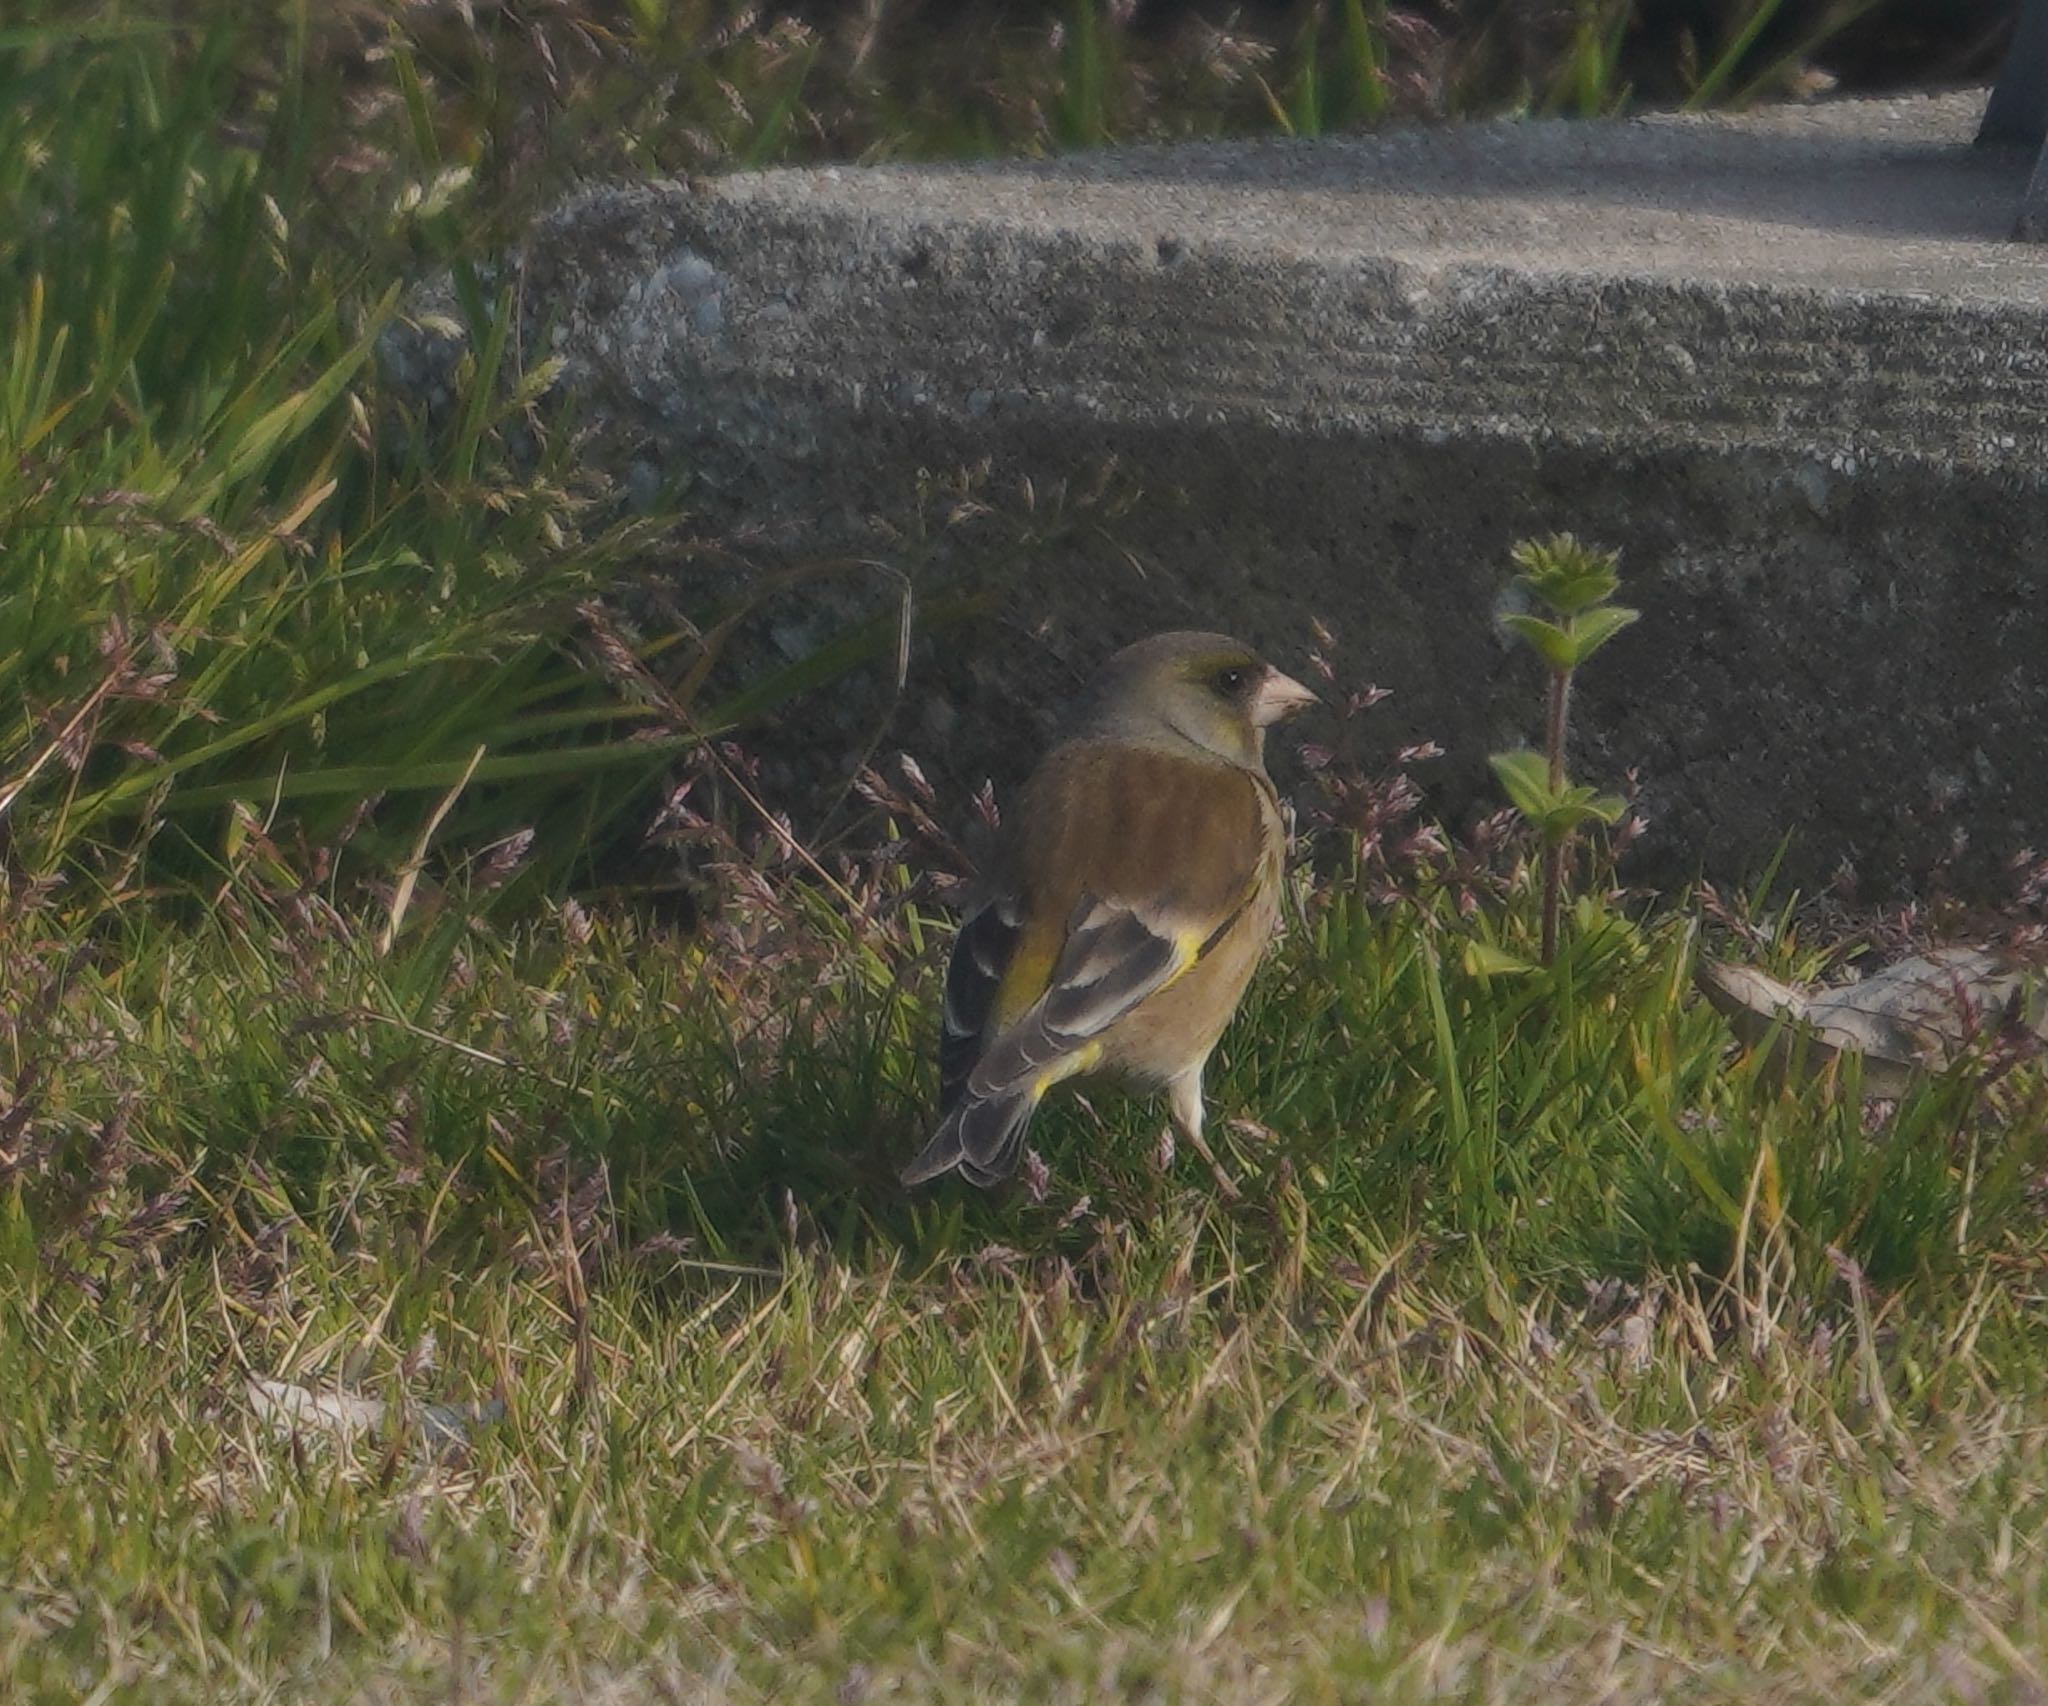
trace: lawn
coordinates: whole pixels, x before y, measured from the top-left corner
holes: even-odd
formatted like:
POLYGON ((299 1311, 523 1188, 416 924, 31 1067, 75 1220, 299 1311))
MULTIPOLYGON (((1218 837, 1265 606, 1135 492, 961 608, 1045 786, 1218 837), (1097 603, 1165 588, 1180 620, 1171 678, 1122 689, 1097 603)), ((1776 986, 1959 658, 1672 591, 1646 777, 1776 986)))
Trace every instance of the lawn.
MULTIPOLYGON (((7 968, 10 1193, 1 1227, 0 1651, 21 1697, 173 1699, 1212 1698, 2033 1698, 2041 1682, 2048 1351, 2040 1321, 2041 1086, 2019 1073, 1986 1111, 1940 1081, 1869 1123, 1850 1096, 1771 1088, 1683 992, 1689 931, 1581 916, 1553 977, 1472 975, 1458 956, 1494 933, 1445 898, 1367 899, 1339 880, 1300 884, 1307 912, 1230 1040, 1216 1094, 1241 1198, 1226 1204, 1192 1156, 1157 1170, 1154 1111, 1104 1098, 1044 1122, 1045 1184, 990 1201, 953 1189, 906 1202, 889 1177, 921 1127, 937 932, 883 872, 858 927, 742 910, 722 943, 580 911, 427 928, 389 953, 317 889, 237 879, 204 924, 64 931, 49 912, 20 914, 7 968), (377 1401, 383 1415, 319 1411, 311 1396, 377 1401)), ((1534 925, 1529 884, 1483 912, 1534 925)))
MULTIPOLYGON (((35 1700, 1362 1699, 2039 1699, 2045 1697, 2048 1075, 1998 1036, 1892 1103, 1865 1099, 1854 1063, 1813 1078, 1742 1052, 1692 986, 1703 953, 1813 979, 1876 963, 1942 926, 1935 907, 1853 917, 1823 896, 1631 890, 1627 816, 1593 812, 1550 905, 1540 774, 1520 773, 1522 806, 1455 837, 1427 821, 1428 748, 1389 753, 1343 652, 1303 628, 1350 713, 1309 772, 1284 937, 1215 1062, 1212 1133, 1238 1194, 1160 1144, 1161 1109, 1106 1093, 1056 1104, 1014 1189, 901 1191, 893 1174, 925 1130, 964 798, 939 798, 886 748, 861 786, 869 814, 827 842, 759 796, 746 745, 864 644, 857 635, 732 691, 718 652, 749 604, 649 599, 701 546, 686 508, 612 488, 514 348, 487 260, 539 200, 575 174, 1364 123, 1431 107, 1611 108, 1617 35, 1566 30, 1512 89, 1474 52, 1458 77, 1366 4, 1322 7, 1321 29, 1195 58, 1076 7, 1063 32, 991 31, 968 75, 935 77, 925 47, 651 1, 608 9, 29 8, 0 43, 0 683, 0 1276, 0 1696, 35 1700), (450 273, 474 356, 434 410, 385 383, 375 353, 414 279, 450 273)), ((1999 927, 2038 939, 2045 883, 2037 867, 1999 927)))

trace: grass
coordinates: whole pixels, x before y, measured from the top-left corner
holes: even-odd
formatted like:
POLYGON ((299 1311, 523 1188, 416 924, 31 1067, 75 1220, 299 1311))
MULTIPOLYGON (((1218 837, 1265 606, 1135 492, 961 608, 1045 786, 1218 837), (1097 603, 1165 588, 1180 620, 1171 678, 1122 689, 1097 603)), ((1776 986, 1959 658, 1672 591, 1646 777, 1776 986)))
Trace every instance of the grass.
POLYGON ((1979 1114, 1935 1082, 1870 1131, 1853 1097, 1759 1083, 1683 989, 1686 931, 1584 906, 1553 973, 1503 978, 1462 969, 1476 944, 1534 949, 1541 889, 1526 860, 1469 916, 1431 860, 1373 903, 1353 884, 1299 877, 1306 915, 1227 1044, 1216 1096, 1244 1199, 1225 1205, 1192 1158, 1155 1170, 1156 1108, 1068 1102, 1045 1121, 1043 1194, 903 1196, 888 1174, 922 1128, 939 929, 886 859, 857 887, 862 923, 742 905, 720 940, 564 909, 514 925, 420 924, 387 956, 318 889, 270 889, 254 863, 206 923, 178 932, 111 920, 73 939, 48 915, 9 920, 0 1356, 0 1659, 19 1697, 385 1699, 952 1698, 1808 1698, 1828 1688, 1905 1701, 1953 1688, 2026 1699, 2041 1658, 2048 1352, 2038 1321, 2043 1084, 2026 1068, 1979 1114), (398 1418, 354 1437, 267 1421, 247 1383, 504 1409, 447 1449, 398 1418))
MULTIPOLYGON (((622 558, 631 532, 605 527, 597 498, 573 492, 561 447, 543 444, 516 469, 507 437, 528 423, 547 373, 510 374, 501 311, 486 309, 454 429, 432 444, 384 409, 370 356, 393 311, 398 287, 327 242, 295 236, 285 209, 313 199, 303 106, 286 90, 252 130, 224 131, 244 37, 223 26, 175 57, 149 32, 35 40, 0 60, 9 237, 0 241, 0 276, 16 311, 0 408, 0 522, 8 542, 0 678, 22 711, 0 735, 15 860, 30 873, 53 874, 94 855, 107 870, 156 841, 151 866, 190 870, 239 832, 231 807, 326 802, 292 818, 324 832, 371 794, 445 792, 474 756, 485 773, 522 763, 575 786, 595 829, 618 802, 588 789, 574 734, 607 734, 634 711, 567 655, 573 609, 622 558)), ((371 828, 386 849, 402 844, 417 816, 394 810, 371 828)), ((512 809, 529 821, 552 804, 544 787, 512 809)))
MULTIPOLYGON (((780 669, 740 677, 724 653, 784 582, 735 576, 694 534, 686 495, 611 486, 490 277, 491 249, 570 176, 1277 129, 1307 135, 1419 112, 1613 109, 1641 69, 1621 10, 1592 5, 1446 42, 1366 0, 1299 9, 1277 33, 1146 35, 1087 5, 1047 26, 935 32, 888 4, 817 27, 676 0, 546 8, 30 7, 0 32, 0 688, 0 1437, 0 1694, 19 1699, 1376 1698, 2036 1698, 2043 1690, 2044 1176, 2048 1083, 2024 1060, 1982 1089, 1966 1068, 1875 1109, 1846 1081, 1779 1085, 1688 992, 1703 929, 1781 974, 1813 976, 1868 941, 1789 902, 1627 896, 1602 851, 1553 919, 1535 842, 1504 816, 1455 846, 1417 814, 1416 748, 1386 775, 1318 754, 1290 933, 1219 1057, 1212 1133, 1244 1193, 1223 1202, 1190 1158, 1161 1162, 1158 1109, 1106 1097, 1052 1109, 1024 1184, 997 1199, 894 1185, 928 1115, 948 824, 972 814, 885 764, 866 835, 814 850, 763 820, 735 734, 894 646, 894 605, 780 669), (388 380, 377 353, 414 277, 449 273, 474 357, 432 407, 388 380), (277 1403, 383 1402, 374 1426, 279 1425, 277 1403), (651 855, 689 907, 647 905, 619 871, 651 855), (456 1442, 432 1437, 426 1404, 476 1412, 456 1442)), ((1683 89, 1748 86, 1721 51, 1775 7, 1748 7, 1693 52, 1683 89)))
POLYGON ((9 1673, 23 1693, 67 1698, 110 1682, 141 1699, 226 1698, 272 1682, 294 1699, 1035 1698, 1812 1698, 1844 1689, 1866 1698, 2028 1697, 2041 1647, 2039 1375, 2011 1306, 1821 1341, 1765 1323, 1749 1344, 1716 1349, 1697 1299, 1663 1291, 1624 1303, 1609 1324, 1577 1307, 1470 1301, 1406 1279, 1376 1308, 1366 1292, 1193 1283, 1157 1258, 1109 1257, 1101 1302, 986 1263, 929 1283, 820 1251, 763 1276, 688 1273, 610 1291, 586 1320, 596 1396, 578 1403, 558 1297, 517 1274, 494 1275, 484 1303, 353 1260, 337 1284, 320 1240, 290 1237, 305 1274, 290 1305, 248 1320, 204 1296, 47 1301, 30 1337, 10 1310, 7 1348, 41 1376, 9 1405, 9 1464, 31 1490, 11 1517, 37 1562, 15 1578, 9 1673), (506 1379, 507 1418, 456 1459, 435 1463, 402 1437, 292 1444, 251 1423, 229 1368, 250 1350, 302 1367, 340 1341, 381 1391, 506 1379), (1873 1384, 1876 1332, 1917 1371, 1873 1384), (390 1316, 367 1319, 357 1286, 375 1278, 400 1299, 390 1316), (220 1359, 208 1368, 164 1367, 165 1342, 220 1359), (1968 1405, 1987 1380, 2006 1395, 1995 1411, 1968 1405), (81 1471, 98 1482, 91 1501, 64 1489, 81 1471))

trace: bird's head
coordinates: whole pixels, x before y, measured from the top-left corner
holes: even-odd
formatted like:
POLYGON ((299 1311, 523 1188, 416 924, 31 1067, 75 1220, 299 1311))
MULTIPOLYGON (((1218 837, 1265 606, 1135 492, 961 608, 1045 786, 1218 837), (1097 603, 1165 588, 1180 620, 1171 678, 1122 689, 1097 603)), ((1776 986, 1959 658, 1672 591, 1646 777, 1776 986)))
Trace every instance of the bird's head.
POLYGON ((1214 633, 1172 632, 1135 643, 1112 656, 1099 673, 1088 696, 1090 728, 1128 738, 1184 740, 1232 763, 1252 769, 1263 764, 1264 730, 1318 701, 1315 693, 1273 667, 1240 641, 1214 633))

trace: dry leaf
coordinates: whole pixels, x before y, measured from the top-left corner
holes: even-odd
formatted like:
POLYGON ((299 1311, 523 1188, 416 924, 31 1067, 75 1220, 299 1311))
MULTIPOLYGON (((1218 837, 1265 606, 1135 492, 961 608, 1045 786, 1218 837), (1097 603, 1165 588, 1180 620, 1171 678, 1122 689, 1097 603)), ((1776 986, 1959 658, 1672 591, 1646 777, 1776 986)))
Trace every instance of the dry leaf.
POLYGON ((2008 950, 1953 945, 1910 957, 1850 985, 1807 991, 1750 967, 1703 960, 1695 976, 1700 988, 1745 1045, 1770 1047, 1774 1064, 1781 1067, 1802 1050, 1806 1071, 1817 1074, 1846 1052, 1863 1056, 1862 1093, 1868 1098, 1897 1098, 1917 1076, 1948 1066, 1973 1042, 2015 1022, 2048 1042, 2048 994, 2038 963, 2008 950))
MULTIPOLYGON (((384 1400, 341 1392, 318 1392, 295 1383, 253 1378, 246 1383, 251 1405, 257 1417, 283 1433, 348 1439, 381 1430, 392 1410, 384 1400)), ((463 1405, 404 1404, 400 1416, 407 1426, 416 1427, 426 1443, 436 1448, 466 1443, 475 1428, 497 1421, 504 1413, 502 1401, 494 1400, 478 1409, 463 1405)))

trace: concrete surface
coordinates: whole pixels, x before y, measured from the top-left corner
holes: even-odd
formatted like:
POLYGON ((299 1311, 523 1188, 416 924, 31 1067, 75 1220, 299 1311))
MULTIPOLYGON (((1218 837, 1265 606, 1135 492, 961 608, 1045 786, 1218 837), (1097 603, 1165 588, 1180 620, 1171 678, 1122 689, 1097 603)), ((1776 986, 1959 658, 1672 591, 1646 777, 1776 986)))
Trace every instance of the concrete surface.
MULTIPOLYGON (((1787 108, 1750 118, 1455 126, 1352 141, 1210 145, 962 167, 794 171, 593 190, 543 224, 523 261, 528 320, 614 427, 629 479, 686 466, 715 517, 752 524, 780 557, 851 550, 905 567, 926 591, 995 586, 992 614, 924 635, 892 737, 958 780, 1013 776, 1045 722, 1039 710, 1112 645, 1169 623, 1235 627, 1297 664, 1311 614, 1338 630, 1346 669, 1396 690, 1366 733, 1381 748, 1428 735, 1449 747, 1434 802, 1453 816, 1491 798, 1483 756, 1536 733, 1534 675, 1493 623, 1514 539, 1563 527, 1622 549, 1627 594, 1646 618, 1601 656, 1581 699, 1581 768, 1602 782, 1636 767, 1654 823, 1646 869, 1741 874, 1792 833, 1792 870, 1810 878, 1850 862, 1872 892, 1917 882, 1965 836, 1982 870, 2048 833, 2048 570, 2040 544, 2048 517, 2048 256, 2007 239, 2031 162, 2025 150, 1971 149, 1984 94, 1787 108), (965 503, 945 476, 978 468, 965 503)), ((857 746, 873 702, 854 692, 807 711, 790 745, 857 746)), ((771 621, 765 644, 796 651, 859 598, 771 621)), ((432 361, 394 346, 393 359, 421 382, 432 361)))

